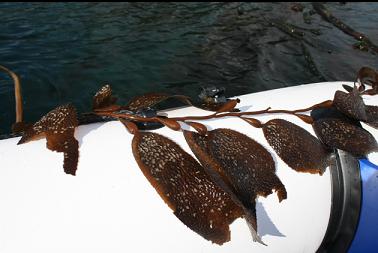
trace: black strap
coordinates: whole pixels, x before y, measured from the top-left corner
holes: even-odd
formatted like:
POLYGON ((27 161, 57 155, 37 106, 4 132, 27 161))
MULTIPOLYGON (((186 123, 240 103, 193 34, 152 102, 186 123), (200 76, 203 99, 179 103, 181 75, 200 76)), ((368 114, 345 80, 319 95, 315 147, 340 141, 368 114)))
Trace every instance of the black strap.
POLYGON ((342 253, 347 252, 353 240, 358 225, 360 213, 362 193, 361 188, 361 178, 360 174, 359 163, 357 159, 348 153, 340 150, 335 151, 335 164, 330 167, 332 187, 332 199, 331 212, 326 234, 317 252, 318 253, 342 253))

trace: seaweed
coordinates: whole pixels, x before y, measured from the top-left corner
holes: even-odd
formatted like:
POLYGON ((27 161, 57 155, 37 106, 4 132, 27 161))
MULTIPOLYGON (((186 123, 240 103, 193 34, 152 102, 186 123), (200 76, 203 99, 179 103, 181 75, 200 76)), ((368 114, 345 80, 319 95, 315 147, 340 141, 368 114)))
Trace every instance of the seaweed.
POLYGON ((111 85, 105 85, 94 95, 93 100, 93 104, 92 106, 93 110, 110 107, 110 106, 114 105, 117 99, 118 98, 113 97, 112 94, 112 90, 110 86, 111 85))
POLYGON ((212 177, 217 179, 218 184, 229 193, 234 195, 239 200, 248 216, 247 220, 253 236, 257 230, 256 206, 256 200, 257 196, 267 196, 275 190, 276 191, 280 202, 288 197, 285 187, 275 173, 275 164, 271 155, 264 147, 249 137, 231 129, 218 129, 208 132, 207 137, 190 131, 184 131, 185 138, 190 148, 206 170, 212 177))
POLYGON ((356 156, 364 156, 372 152, 378 151, 378 145, 373 135, 361 127, 361 121, 377 129, 378 123, 378 107, 364 104, 362 96, 378 94, 378 73, 369 67, 363 67, 358 73, 354 87, 342 85, 347 92, 336 91, 333 100, 327 100, 304 108, 293 110, 268 108, 255 111, 240 111, 236 107, 240 99, 226 99, 223 94, 224 89, 213 88, 204 90, 201 105, 194 104, 189 97, 182 95, 170 95, 163 93, 149 93, 133 98, 125 105, 118 105, 109 84, 104 86, 93 96, 92 112, 82 114, 78 117, 74 106, 70 104, 60 106, 49 112, 34 124, 25 123, 18 116, 15 126, 22 135, 19 144, 46 137, 48 149, 64 153, 63 169, 67 174, 76 175, 79 156, 78 142, 74 136, 77 125, 95 121, 119 120, 133 137, 132 148, 136 162, 148 180, 171 209, 179 220, 204 238, 220 245, 230 240, 230 224, 237 218, 242 217, 247 221, 253 240, 264 244, 257 233, 256 200, 258 196, 267 196, 275 191, 280 202, 288 197, 285 187, 276 174, 275 162, 269 151, 253 139, 235 130, 219 128, 209 131, 205 125, 197 121, 229 117, 238 118, 256 128, 261 129, 268 143, 282 160, 295 171, 322 175, 330 163, 333 149, 342 149, 356 156), (168 117, 157 113, 156 106, 168 98, 174 98, 203 109, 207 106, 212 107, 208 115, 198 116, 189 115, 177 117, 168 117), (167 127, 176 131, 183 131, 186 140, 199 162, 186 152, 175 142, 164 136, 147 131, 161 127, 167 127), (266 115, 285 114, 295 116, 313 127, 316 137, 292 122, 277 118, 271 119, 264 123, 250 116, 266 115), (182 130, 183 123, 191 127, 197 132, 182 130))
POLYGON ((370 86, 373 88, 366 90, 364 90, 361 94, 375 95, 378 94, 378 73, 373 69, 369 67, 362 67, 358 72, 356 80, 361 85, 359 86, 364 86, 365 84, 370 86))
POLYGON ((148 93, 132 98, 124 108, 124 109, 133 111, 137 111, 141 109, 149 108, 158 104, 170 98, 175 98, 187 104, 191 105, 192 103, 189 97, 181 95, 171 95, 164 93, 159 93, 151 92, 153 93, 148 93))
POLYGON ((377 53, 378 51, 378 46, 373 43, 367 36, 361 33, 356 31, 352 28, 334 16, 332 14, 322 3, 318 2, 316 3, 312 3, 312 5, 314 9, 322 18, 336 27, 346 34, 358 40, 358 44, 355 44, 354 48, 360 49, 364 51, 367 51, 367 49, 370 49, 377 53))
POLYGON ((273 119, 265 123, 262 128, 266 139, 271 147, 275 150, 279 157, 293 169, 299 172, 305 172, 323 174, 329 163, 330 152, 322 144, 318 139, 302 128, 288 121, 281 119, 273 119))
POLYGON ((378 107, 376 106, 366 106, 366 111, 367 119, 365 123, 366 123, 371 126, 377 129, 378 129, 378 107))
POLYGON ((366 111, 364 102, 357 89, 355 88, 351 91, 353 92, 346 93, 342 91, 336 91, 335 96, 334 94, 333 104, 339 111, 352 118, 359 120, 366 121, 367 119, 366 111))
POLYGON ((372 152, 378 151, 378 145, 373 135, 366 130, 341 119, 331 118, 323 118, 325 119, 320 119, 314 122, 313 127, 316 134, 322 142, 326 145, 331 148, 337 148, 348 152, 354 155, 359 156, 364 156, 372 152))
POLYGON ((221 187, 217 185, 198 162, 173 141, 156 133, 144 132, 133 135, 132 147, 134 156, 140 168, 145 176, 161 197, 173 211, 176 217, 191 229, 204 237, 204 238, 220 245, 230 240, 230 234, 229 225, 237 218, 243 216, 243 211, 221 187))
POLYGON ((46 137, 47 141, 47 148, 53 151, 62 152, 64 153, 64 159, 63 166, 64 170, 67 174, 76 175, 79 154, 78 147, 78 141, 75 139, 74 134, 75 129, 78 125, 76 110, 74 106, 70 104, 60 106, 51 111, 44 116, 36 123, 26 129, 17 145, 23 144, 41 137, 46 137))

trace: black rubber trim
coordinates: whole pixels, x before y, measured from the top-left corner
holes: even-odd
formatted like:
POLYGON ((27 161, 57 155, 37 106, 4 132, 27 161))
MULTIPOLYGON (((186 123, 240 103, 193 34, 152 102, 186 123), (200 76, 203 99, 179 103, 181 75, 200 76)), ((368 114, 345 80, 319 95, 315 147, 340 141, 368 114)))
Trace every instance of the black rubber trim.
POLYGON ((348 153, 340 150, 335 151, 335 163, 330 168, 332 187, 332 199, 331 212, 326 234, 317 252, 318 253, 342 253, 347 252, 355 235, 359 221, 362 197, 360 169, 358 160, 348 153))

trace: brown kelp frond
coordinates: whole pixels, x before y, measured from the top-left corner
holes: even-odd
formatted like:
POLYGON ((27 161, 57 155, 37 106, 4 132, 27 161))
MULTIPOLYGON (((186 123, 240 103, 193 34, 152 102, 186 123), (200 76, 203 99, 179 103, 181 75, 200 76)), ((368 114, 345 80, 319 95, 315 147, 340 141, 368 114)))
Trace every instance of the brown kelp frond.
POLYGON ((330 153, 322 144, 319 140, 304 129, 288 121, 281 119, 273 119, 264 124, 263 129, 264 135, 269 144, 286 164, 293 169, 299 172, 303 172, 323 174, 328 165, 330 153))
POLYGON ((358 88, 354 88, 352 92, 346 93, 342 91, 336 91, 334 97, 333 104, 339 111, 352 118, 359 120, 365 121, 368 119, 367 118, 365 110, 365 105, 362 98, 359 93, 357 89, 358 88))
POLYGON ((378 145, 373 135, 364 129, 341 119, 331 118, 324 118, 318 120, 313 123, 313 127, 317 136, 324 144, 331 148, 337 148, 348 152, 354 155, 358 156, 362 156, 378 150, 378 145))
POLYGON ((333 106, 329 108, 321 108, 315 109, 311 111, 311 117, 312 117, 314 121, 316 121, 320 119, 329 118, 334 118, 342 120, 358 127, 361 127, 360 121, 349 117, 342 113, 333 106))
POLYGON ((255 200, 252 200, 247 203, 243 203, 238 194, 237 189, 231 179, 227 174, 227 172, 218 162, 211 154, 209 147, 208 136, 201 135, 197 133, 190 131, 184 131, 184 135, 187 142, 189 146, 197 158, 200 162, 207 173, 217 184, 219 186, 228 193, 235 203, 242 207, 244 213, 243 215, 248 225, 253 240, 265 245, 257 233, 257 220, 256 215, 255 200))
POLYGON ((150 107, 160 102, 169 98, 170 96, 169 94, 161 93, 147 93, 140 96, 133 97, 128 103, 126 106, 127 111, 128 110, 135 111, 142 109, 150 107))
POLYGON ((105 85, 94 95, 93 100, 93 104, 92 106, 93 110, 97 110, 113 106, 115 103, 117 99, 117 98, 112 96, 112 90, 110 86, 111 85, 105 85))
POLYGON ((49 112, 45 115, 37 122, 30 128, 24 134, 18 144, 23 144, 34 139, 32 138, 43 133, 50 132, 54 134, 62 134, 71 129, 75 128, 78 124, 76 110, 73 105, 69 104, 61 106, 56 108, 49 112))
POLYGON ((362 87, 365 84, 370 86, 373 88, 362 91, 362 94, 373 95, 374 95, 378 94, 378 72, 377 72, 373 69, 369 67, 362 67, 359 71, 356 80, 362 87))
POLYGON ((79 152, 78 151, 78 143, 74 136, 74 131, 78 124, 76 110, 73 105, 67 104, 56 108, 48 113, 32 126, 28 128, 24 133, 18 144, 22 144, 33 140, 41 136, 46 136, 47 142, 47 148, 51 150, 64 153, 64 163, 63 165, 65 173, 75 175, 77 168, 79 152))
POLYGON ((245 217, 249 225, 252 235, 258 238, 257 233, 257 225, 255 203, 256 196, 266 196, 270 194, 275 190, 277 193, 280 201, 287 198, 286 188, 275 174, 275 164, 269 152, 259 144, 245 135, 230 129, 218 129, 208 132, 208 136, 202 136, 196 133, 188 131, 184 131, 185 138, 193 152, 209 174, 228 192, 232 192, 229 195, 234 196, 243 207, 245 217))
POLYGON ((179 100, 187 104, 191 105, 191 101, 189 97, 181 95, 171 95, 164 93, 156 93, 152 92, 154 93, 147 93, 140 96, 137 96, 131 99, 125 107, 125 109, 133 111, 137 111, 143 109, 151 107, 170 98, 174 98, 179 100))
POLYGON ((378 73, 373 69, 369 67, 362 67, 359 71, 357 75, 357 81, 361 84, 366 84, 371 86, 374 87, 378 86, 378 73))
POLYGON ((178 145, 169 139, 159 134, 148 132, 140 132, 134 136, 132 143, 133 154, 139 166, 143 173, 162 198, 174 212, 175 216, 191 229, 206 239, 211 241, 220 245, 230 240, 230 235, 229 224, 239 217, 243 215, 242 208, 238 206, 224 190, 214 182, 201 165, 178 145))
POLYGON ((244 197, 249 198, 249 202, 253 199, 253 195, 257 195, 266 197, 273 192, 273 189, 276 190, 280 201, 287 198, 286 189, 275 173, 275 164, 271 155, 262 145, 249 137, 234 130, 220 128, 209 132, 209 141, 208 143, 211 154, 218 162, 225 171, 240 193, 244 197))
POLYGON ((76 173, 79 155, 78 147, 78 141, 74 137, 74 128, 73 128, 66 131, 62 134, 55 134, 51 132, 46 132, 47 146, 50 150, 64 153, 64 159, 63 166, 65 173, 73 175, 77 174, 76 173))
MULTIPOLYGON (((286 188, 276 174, 276 166, 272 156, 262 145, 245 135, 230 129, 219 129, 208 131, 207 127, 198 121, 230 117, 242 119, 256 128, 262 128, 265 137, 269 144, 287 165, 296 171, 322 175, 331 161, 331 149, 339 148, 359 157, 378 150, 378 144, 374 137, 361 127, 360 120, 376 128, 378 127, 378 107, 364 105, 361 95, 373 95, 378 93, 378 75, 374 70, 365 67, 361 69, 354 87, 342 85, 349 93, 337 91, 333 100, 329 100, 304 108, 294 110, 282 109, 273 110, 269 107, 263 110, 241 112, 235 108, 240 99, 225 99, 224 90, 212 87, 201 92, 202 103, 199 107, 215 112, 199 116, 188 115, 177 117, 170 117, 159 114, 154 106, 167 99, 172 98, 178 99, 187 104, 193 105, 189 97, 159 93, 149 93, 134 98, 125 106, 115 104, 116 100, 109 85, 102 87, 93 98, 93 112, 84 114, 88 117, 82 122, 93 123, 92 116, 103 121, 119 119, 133 136, 132 145, 133 154, 142 172, 164 201, 173 211, 176 217, 192 230, 208 240, 220 245, 230 240, 230 224, 239 217, 246 218, 253 240, 264 244, 257 233, 256 198, 260 196, 266 197, 275 191, 280 202, 288 197, 286 188), (198 132, 183 131, 188 144, 200 163, 187 153, 173 141, 157 133, 143 132, 139 130, 152 130, 164 126, 177 131, 182 130, 180 123, 186 123, 198 132), (306 123, 312 125, 320 141, 304 129, 288 121, 280 119, 273 119, 264 124, 251 116, 282 113, 298 117, 306 123), (366 89, 365 85, 371 85, 372 89, 366 89), (311 111, 311 116, 305 114, 311 111)), ((75 129, 79 124, 75 108, 69 104, 53 109, 32 126, 18 121, 13 127, 18 131, 25 131, 18 144, 22 144, 40 137, 46 137, 48 149, 64 153, 64 172, 75 176, 79 157, 79 145, 74 136, 75 129)))
POLYGON ((353 87, 345 84, 343 84, 342 87, 348 92, 352 92, 353 91, 353 87))
MULTIPOLYGON (((208 174, 216 181, 218 185, 222 186, 223 188, 234 196, 236 189, 227 175, 224 170, 216 161, 211 155, 209 148, 208 141, 208 136, 202 135, 198 133, 191 131, 184 130, 183 132, 187 143, 208 174)), ((237 196, 236 198, 238 201, 239 199, 237 196)))
POLYGON ((377 129, 378 129, 378 106, 366 106, 367 121, 365 122, 369 125, 377 129))

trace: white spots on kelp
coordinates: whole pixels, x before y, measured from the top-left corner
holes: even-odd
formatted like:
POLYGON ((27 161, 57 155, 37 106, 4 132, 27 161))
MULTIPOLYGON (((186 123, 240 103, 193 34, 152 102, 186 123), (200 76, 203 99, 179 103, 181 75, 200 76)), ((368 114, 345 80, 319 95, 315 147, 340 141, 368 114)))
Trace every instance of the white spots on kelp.
POLYGON ((45 115, 31 127, 26 130, 18 144, 22 144, 32 140, 37 136, 43 134, 46 136, 48 149, 55 151, 64 153, 64 171, 69 174, 75 175, 77 168, 79 152, 78 151, 78 143, 74 136, 75 129, 78 125, 76 110, 72 104, 66 104, 68 105, 63 105, 56 108, 45 115))
POLYGON ((265 123, 263 127, 264 135, 269 144, 275 151, 281 159, 293 169, 299 172, 317 173, 322 174, 325 170, 328 164, 329 156, 329 151, 323 146, 319 140, 304 129, 288 121, 281 119, 273 119, 265 123))
POLYGON ((133 144, 133 151, 140 166, 144 173, 150 175, 152 179, 148 177, 151 183, 162 194, 168 199, 170 205, 174 206, 175 215, 189 227, 206 238, 216 243, 221 244, 229 240, 229 231, 228 224, 232 222, 235 218, 242 216, 242 211, 240 207, 236 205, 227 193, 212 180, 201 165, 192 157, 180 148, 177 144, 163 136, 153 133, 143 132, 134 137, 133 144), (209 231, 216 229, 217 233, 209 231))
POLYGON ((323 118, 325 119, 320 119, 314 122, 313 127, 316 134, 323 143, 329 147, 341 149, 351 153, 358 156, 365 155, 378 150, 378 146, 377 142, 372 134, 362 128, 345 121, 341 119, 331 118, 323 118))

